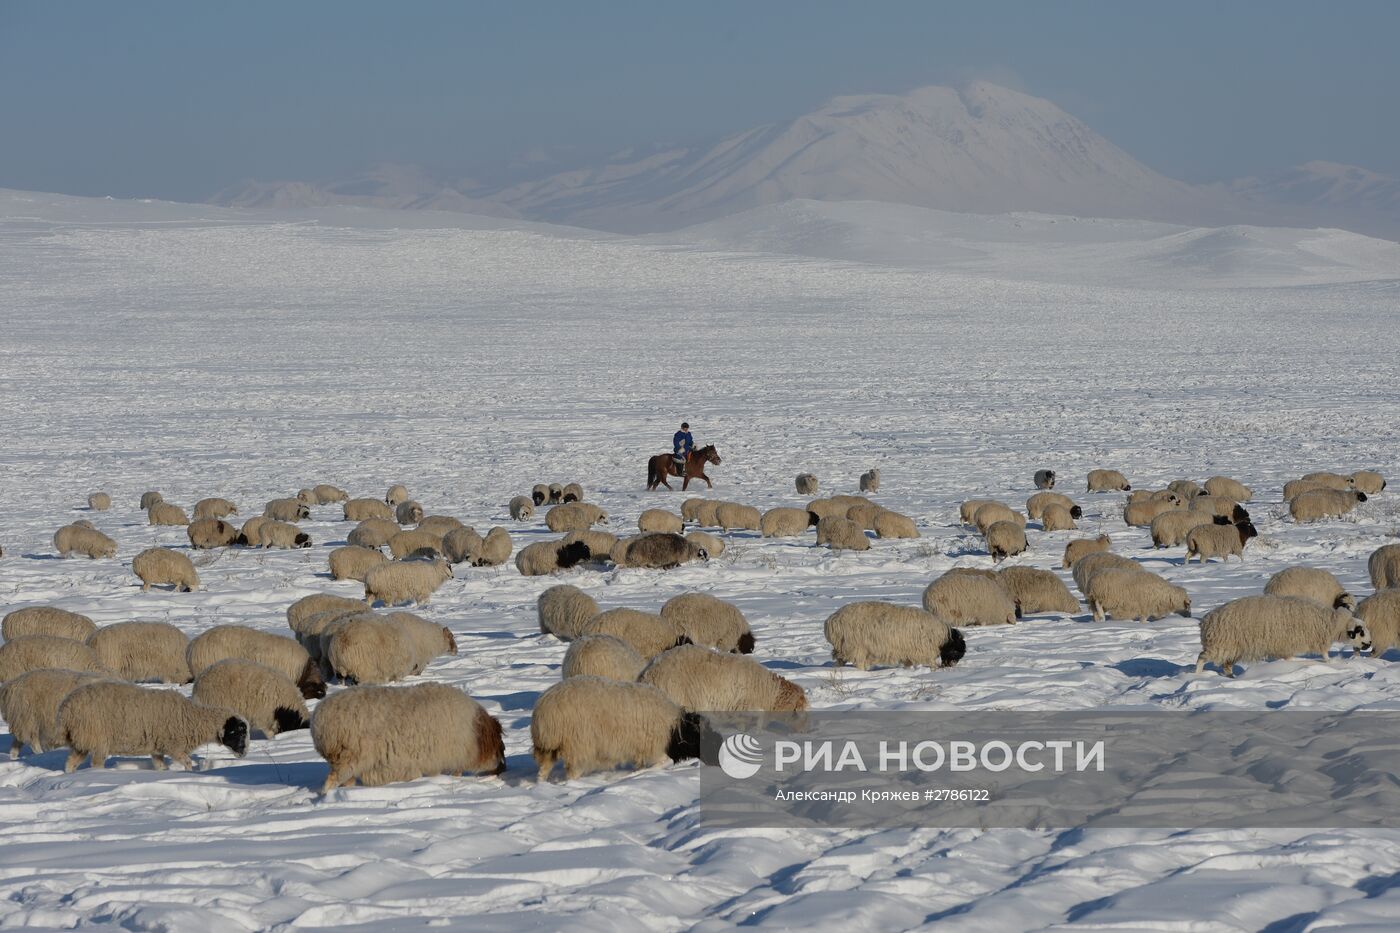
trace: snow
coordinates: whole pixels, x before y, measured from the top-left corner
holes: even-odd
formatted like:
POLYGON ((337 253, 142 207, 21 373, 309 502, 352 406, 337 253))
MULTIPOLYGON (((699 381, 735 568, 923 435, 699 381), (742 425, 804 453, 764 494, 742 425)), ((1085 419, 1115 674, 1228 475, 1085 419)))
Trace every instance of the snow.
MULTIPOLYGON (((1393 475, 1400 432, 1394 328, 1400 272, 1382 243, 1325 231, 1206 230, 1046 216, 968 219, 851 204, 829 212, 801 204, 738 227, 634 239, 464 215, 355 209, 274 213, 4 193, 0 202, 0 387, 6 402, 0 461, 0 587, 4 609, 50 602, 107 622, 161 618, 194 633, 220 622, 285 632, 284 607, 310 591, 357 592, 324 576, 326 552, 349 531, 333 506, 313 510, 311 551, 201 553, 199 593, 139 592, 128 562, 144 546, 186 544, 182 529, 148 528, 135 504, 148 487, 181 504, 223 494, 251 515, 265 500, 323 481, 369 496, 403 481, 429 511, 456 515, 479 528, 508 523, 506 501, 536 482, 578 480, 624 529, 648 506, 679 507, 681 493, 644 493, 644 459, 663 448, 682 417, 723 455, 714 494, 760 505, 799 504, 791 478, 811 470, 827 491, 852 491, 861 471, 881 467, 880 501, 917 517, 924 537, 842 554, 736 533, 724 558, 671 572, 583 570, 566 576, 608 606, 652 607, 694 588, 737 602, 758 635, 758 658, 803 686, 819 709, 1400 708, 1400 670, 1390 658, 1252 663, 1234 680, 1192 673, 1199 644, 1193 620, 1095 624, 1083 613, 970 632, 967 658, 953 670, 833 670, 820 624, 843 601, 876 598, 908 602, 949 566, 990 564, 976 535, 956 526, 957 503, 974 495, 1024 500, 1035 468, 1053 466, 1087 514, 1078 533, 1032 533, 1026 564, 1055 568, 1069 536, 1110 532, 1118 549, 1188 588, 1199 614, 1298 562, 1331 569, 1354 594, 1369 593, 1364 558, 1400 530, 1400 501, 1390 489, 1344 519, 1301 528, 1284 519, 1281 482, 1312 469, 1377 467, 1393 475), (1149 552, 1145 531, 1122 526, 1120 495, 1085 495, 1076 480, 1096 465, 1123 469, 1137 487, 1225 471, 1254 486, 1260 535, 1242 563, 1181 566, 1182 551, 1149 552), (51 553, 54 528, 85 516, 119 541, 117 561, 58 561, 51 553), (112 512, 88 514, 81 506, 97 487, 114 495, 112 512)), ((461 655, 435 661, 423 676, 463 687, 503 721, 509 769, 501 778, 447 778, 315 794, 326 773, 305 732, 254 743, 245 760, 206 748, 200 773, 155 772, 139 761, 63 775, 61 751, 0 764, 0 926, 232 930, 299 927, 646 930, 764 927, 1131 930, 1390 929, 1399 910, 1400 833, 1367 831, 716 831, 700 825, 696 763, 540 785, 529 758, 529 709, 557 676, 565 646, 537 631, 533 601, 551 583, 502 569, 461 569, 422 612, 452 629, 461 655)), ((518 546, 547 534, 538 520, 510 528, 518 546)))

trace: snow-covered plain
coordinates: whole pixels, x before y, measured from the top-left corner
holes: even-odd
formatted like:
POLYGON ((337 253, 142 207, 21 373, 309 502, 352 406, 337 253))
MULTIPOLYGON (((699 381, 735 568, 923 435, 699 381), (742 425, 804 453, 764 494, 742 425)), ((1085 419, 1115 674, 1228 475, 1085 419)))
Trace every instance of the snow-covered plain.
MULTIPOLYGON (((1376 467, 1393 476, 1400 445, 1400 358, 1394 338, 1400 277, 1373 240, 1299 283, 1292 271, 1239 253, 1209 281, 1155 271, 1133 286, 1120 249, 1077 250, 1078 278, 1025 245, 955 272, 905 251, 880 262, 804 256, 800 231, 766 230, 766 249, 742 238, 638 240, 459 217, 358 212, 288 215, 7 195, 0 197, 0 547, 0 609, 51 602, 99 620, 163 619, 194 633, 219 622, 285 631, 284 607, 307 592, 358 592, 325 576, 325 555, 349 530, 333 506, 313 511, 311 551, 197 554, 204 586, 197 594, 141 593, 128 569, 132 554, 155 543, 184 546, 184 530, 148 528, 136 500, 149 487, 182 504, 222 494, 254 514, 265 500, 323 481, 369 496, 403 481, 426 508, 477 525, 508 524, 505 501, 537 482, 579 480, 625 529, 646 506, 679 506, 681 493, 644 493, 644 462, 684 418, 723 455, 713 494, 759 505, 798 504, 791 477, 809 469, 829 492, 852 491, 863 469, 882 468, 881 502, 917 516, 924 537, 840 556, 797 542, 734 534, 724 558, 671 572, 582 570, 566 576, 608 606, 651 607, 696 588, 738 602, 756 630, 759 659, 804 686, 815 707, 989 710, 1094 707, 1400 709, 1398 657, 1249 664, 1236 680, 1192 673, 1199 642, 1193 620, 1094 624, 1085 613, 968 632, 968 656, 953 670, 833 671, 820 623, 845 600, 914 600, 931 579, 953 565, 989 566, 977 536, 955 525, 957 502, 978 495, 1024 500, 1035 468, 1051 465, 1087 512, 1079 533, 1112 532, 1116 547, 1187 587, 1199 614, 1298 562, 1322 566, 1366 594, 1365 555, 1400 530, 1400 490, 1393 488, 1342 520, 1301 528, 1283 519, 1282 481, 1312 469, 1376 467), (1123 526, 1120 495, 1084 495, 1081 476, 1095 466, 1122 468, 1137 486, 1230 472, 1259 491, 1251 510, 1262 533, 1241 564, 1181 567, 1182 550, 1150 553, 1146 531, 1123 526), (54 528, 86 516, 120 542, 117 561, 58 561, 51 549, 54 528), (85 494, 100 487, 114 495, 111 513, 85 513, 85 494)), ((509 770, 502 778, 435 779, 316 795, 326 770, 304 732, 254 744, 245 760, 209 753, 202 773, 152 772, 144 761, 63 775, 61 751, 0 764, 0 926, 229 930, 288 927, 656 930, 764 927, 1160 930, 1394 929, 1400 917, 1400 833, 1367 831, 709 831, 698 823, 698 764, 539 785, 528 755, 530 706, 557 677, 564 645, 537 632, 533 600, 553 580, 522 577, 510 566, 458 572, 423 612, 451 628, 462 651, 425 674, 468 690, 505 725, 509 770)), ((1031 532, 1026 564, 1057 568, 1067 533, 1031 532)), ((536 521, 511 529, 519 546, 547 533, 536 521)), ((1145 225, 1122 242, 1156 238, 1145 225)))

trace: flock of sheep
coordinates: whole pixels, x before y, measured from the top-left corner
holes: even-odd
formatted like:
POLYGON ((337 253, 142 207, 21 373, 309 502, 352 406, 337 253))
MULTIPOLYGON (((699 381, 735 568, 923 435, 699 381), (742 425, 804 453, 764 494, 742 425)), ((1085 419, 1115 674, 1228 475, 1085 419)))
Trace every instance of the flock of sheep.
MULTIPOLYGON (((130 621, 99 627, 82 615, 46 605, 16 609, 0 620, 0 709, 13 734, 11 754, 68 747, 67 771, 88 759, 99 769, 110 755, 148 755, 158 769, 169 759, 189 768, 194 749, 213 742, 244 755, 253 730, 267 738, 309 726, 315 748, 330 764, 323 791, 355 782, 378 784, 430 775, 505 770, 501 724, 461 690, 434 683, 391 686, 421 675, 435 658, 458 654, 451 630, 396 606, 426 603, 460 563, 489 568, 514 558, 519 573, 533 577, 586 566, 667 569, 721 555, 726 539, 701 527, 791 539, 815 530, 815 544, 839 551, 868 551, 872 538, 917 538, 916 521, 870 500, 881 482, 875 469, 859 477, 860 495, 836 495, 763 512, 741 503, 694 497, 676 514, 659 508, 642 511, 635 536, 620 537, 599 528, 609 517, 575 485, 542 484, 507 504, 512 520, 530 522, 540 506, 553 537, 516 550, 507 528, 494 526, 484 536, 451 516, 429 515, 398 485, 382 498, 353 498, 337 487, 322 484, 267 503, 261 514, 233 526, 234 502, 203 498, 188 514, 153 491, 140 499, 150 525, 185 525, 192 550, 236 547, 309 548, 313 542, 299 527, 315 506, 336 504, 353 529, 327 559, 331 577, 363 583, 363 599, 324 593, 300 598, 286 609, 289 637, 239 625, 217 625, 192 638, 166 622, 130 621), (193 684, 191 697, 141 684, 193 684)), ((752 658, 757 639, 739 608, 705 593, 686 593, 651 611, 603 607, 577 586, 559 583, 540 594, 536 608, 540 631, 565 643, 561 681, 537 698, 530 726, 541 781, 562 761, 568 779, 602 768, 652 765, 699 755, 704 711, 807 710, 805 691, 752 658)), ((1003 501, 964 501, 959 520, 982 533, 993 567, 951 569, 925 588, 921 607, 869 600, 844 605, 825 620, 824 632, 837 665, 948 667, 963 659, 967 646, 959 627, 1011 624, 1028 615, 1079 612, 1079 601, 1053 571, 1002 562, 1028 550, 1027 523, 1039 522, 1042 531, 1074 530, 1084 510, 1055 489, 1055 473, 1041 470, 1022 514, 1003 501)), ((1368 567, 1376 592, 1358 604, 1326 570, 1291 566, 1272 577, 1261 594, 1233 600, 1203 616, 1198 672, 1210 662, 1230 674, 1238 661, 1327 653, 1337 641, 1377 654, 1400 642, 1400 543, 1375 550, 1368 567)), ((1127 492, 1123 516, 1129 526, 1148 529, 1154 548, 1185 546, 1187 560, 1240 556, 1256 533, 1246 509, 1253 491, 1233 479, 1179 480, 1158 491, 1134 490, 1119 471, 1090 471, 1088 493, 1127 492)), ((1191 616, 1188 592, 1120 554, 1105 535, 1070 540, 1061 559, 1096 620, 1191 616)), ((1298 523, 1337 517, 1386 487, 1379 473, 1312 473, 1284 487, 1290 513, 1298 523)), ((194 591, 201 585, 194 563, 181 551, 157 546, 134 555, 130 568, 143 585, 194 591)), ((114 559, 117 543, 85 520, 58 529, 53 545, 61 555, 114 559)), ((799 494, 816 495, 820 482, 806 472, 795 479, 799 494)), ((87 500, 94 511, 111 509, 111 497, 98 491, 87 500)))

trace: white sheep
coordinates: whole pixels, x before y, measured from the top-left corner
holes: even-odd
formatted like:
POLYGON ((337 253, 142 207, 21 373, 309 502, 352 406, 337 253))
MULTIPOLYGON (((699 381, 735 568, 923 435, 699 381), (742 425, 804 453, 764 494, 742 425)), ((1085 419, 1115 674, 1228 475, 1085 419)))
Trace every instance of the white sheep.
POLYGON ((1265 595, 1235 599, 1207 613, 1200 622, 1201 651, 1197 659, 1196 674, 1202 673, 1207 663, 1218 664, 1227 676, 1234 676, 1234 664, 1240 661, 1287 659, 1304 654, 1317 654, 1327 662, 1329 649, 1334 642, 1348 639, 1358 652, 1371 648, 1367 627, 1345 609, 1325 607, 1313 601, 1297 597, 1265 595))
POLYGON ((329 567, 332 577, 337 580, 352 580, 363 583, 365 576, 372 567, 385 563, 388 559, 380 550, 351 545, 334 549, 328 557, 329 567))
POLYGON ((883 510, 874 518, 873 529, 880 539, 907 539, 918 538, 920 535, 913 519, 906 515, 888 510, 883 510))
POLYGON ((719 557, 723 554, 726 548, 726 544, 722 538, 700 531, 691 531, 684 536, 688 544, 688 551, 698 555, 702 553, 706 555, 702 559, 706 560, 719 557))
POLYGON ((510 500, 508 508, 511 518, 516 521, 527 521, 534 518, 535 512, 535 505, 528 496, 515 496, 510 500))
POLYGON ((696 644, 669 649, 654 658, 643 671, 638 680, 656 687, 684 709, 692 711, 746 711, 803 712, 809 705, 806 695, 800 686, 768 670, 752 658, 716 651, 696 644))
POLYGON ((403 560, 420 551, 430 551, 432 557, 443 556, 446 549, 444 536, 418 529, 397 532, 387 543, 393 559, 403 560))
POLYGON ((801 535, 818 522, 816 514, 803 509, 784 507, 777 507, 764 512, 760 518, 759 529, 762 537, 792 537, 801 535))
POLYGON ((327 504, 348 501, 349 497, 346 491, 330 484, 318 484, 313 489, 314 494, 320 504, 327 504))
POLYGON ((1328 518, 1339 517, 1351 511, 1359 503, 1367 501, 1367 496, 1363 492, 1328 489, 1315 489, 1300 494, 1289 500, 1290 515, 1299 523, 1312 522, 1328 518))
POLYGON ((679 534, 683 531, 684 524, 681 517, 663 509, 654 508, 643 510, 638 519, 638 527, 641 532, 663 532, 679 534))
POLYGON ((639 683, 623 683, 602 678, 581 676, 570 678, 547 689, 535 704, 531 724, 532 750, 541 781, 547 781, 557 761, 563 760, 568 781, 591 772, 630 764, 642 768, 698 756, 703 722, 697 714, 686 712, 655 687, 639 683))
POLYGON ((1104 568, 1089 577, 1084 593, 1095 621, 1102 622, 1108 617, 1148 622, 1173 614, 1188 618, 1191 614, 1191 602, 1186 590, 1153 573, 1137 568, 1120 568, 1104 568))
POLYGON ((1305 474, 1302 480, 1319 484, 1324 487, 1339 491, 1349 491, 1355 487, 1351 477, 1328 471, 1319 471, 1305 474))
POLYGON ((1053 503, 1046 506, 1041 516, 1042 530, 1047 532, 1075 530, 1077 527, 1072 512, 1061 505, 1053 503))
POLYGON ((189 524, 189 519, 183 509, 173 504, 162 501, 154 504, 148 511, 148 524, 154 526, 183 526, 189 524))
POLYGON ((379 500, 370 498, 358 498, 345 501, 343 507, 343 518, 348 521, 363 522, 370 519, 378 519, 386 521, 393 521, 393 514, 389 506, 379 500))
POLYGON ((368 606, 363 600, 327 593, 316 593, 298 599, 289 606, 285 613, 289 628, 299 636, 303 635, 306 622, 314 616, 331 611, 344 613, 353 612, 364 612, 368 606))
POLYGON ((549 493, 549 502, 552 504, 558 504, 563 502, 563 487, 557 483, 552 483, 548 485, 549 493))
POLYGON ((1385 589, 1375 593, 1361 602, 1355 613, 1366 625, 1371 645, 1370 649, 1372 657, 1377 657, 1385 653, 1389 648, 1400 645, 1400 589, 1385 589))
POLYGON ((237 507, 232 501, 223 498, 213 497, 199 500, 195 504, 192 511, 194 519, 212 518, 219 519, 237 514, 237 507))
POLYGON ((761 525, 761 515, 757 508, 732 502, 723 502, 716 509, 716 517, 717 523, 726 534, 734 529, 760 531, 761 525))
POLYGON ((1002 567, 997 572, 997 577, 1011 594, 1022 615, 1050 612, 1056 612, 1073 614, 1079 610, 1079 604, 1062 581, 1050 571, 1022 566, 1002 567))
POLYGON ((504 564, 509 558, 514 549, 513 541, 504 527, 497 526, 490 529, 483 540, 481 551, 477 558, 473 563, 476 566, 492 567, 504 564))
POLYGON ((1062 560, 1062 568, 1067 569, 1073 566, 1078 559, 1091 553, 1107 552, 1111 546, 1111 538, 1104 533, 1094 538, 1083 538, 1071 540, 1066 544, 1062 560))
POLYGON ((259 662, 282 672, 297 684, 306 699, 319 698, 325 695, 325 683, 318 665, 310 656, 306 648, 293 639, 244 626, 232 625, 213 626, 191 640, 187 653, 189 668, 195 677, 214 664, 227 658, 241 658, 259 662))
POLYGON ((0 635, 6 642, 25 635, 42 634, 85 642, 97 628, 93 620, 84 615, 50 606, 36 606, 17 609, 6 614, 0 622, 0 635))
POLYGON ((541 632, 554 635, 564 641, 576 639, 583 635, 584 626, 600 612, 597 602, 585 592, 572 585, 560 584, 547 589, 537 598, 537 617, 541 632))
POLYGON ((443 515, 428 515, 421 518, 418 522, 415 530, 430 532, 439 536, 443 537, 455 530, 464 529, 470 529, 467 525, 455 517, 443 515))
POLYGON ((847 511, 845 517, 856 524, 864 531, 873 531, 877 517, 884 512, 883 507, 872 503, 862 503, 850 507, 847 511))
POLYGON ((536 484, 532 490, 532 500, 534 505, 538 506, 546 504, 550 501, 550 492, 547 484, 536 484))
POLYGON ((1040 520, 1046 507, 1053 505, 1057 505, 1070 512, 1072 517, 1076 519, 1082 517, 1082 508, 1078 506, 1066 495, 1048 491, 1044 491, 1031 495, 1026 501, 1026 515, 1032 520, 1040 520))
POLYGON ((999 521, 1006 521, 1013 522, 1024 528, 1027 522, 1025 516, 1000 503, 992 502, 979 507, 974 514, 972 521, 979 533, 985 535, 989 527, 999 521))
POLYGON ((676 623, 693 644, 733 653, 751 654, 755 646, 755 640, 748 623, 740 610, 735 606, 708 594, 700 593, 686 593, 670 599, 660 608, 660 616, 676 623))
POLYGON ((1334 575, 1324 570, 1302 566, 1297 566, 1284 569, 1273 575, 1265 585, 1264 591, 1265 595, 1293 596, 1312 600, 1330 608, 1345 608, 1352 611, 1356 608, 1354 599, 1342 586, 1334 575))
POLYGON ((819 481, 815 476, 809 473, 801 473, 796 476, 795 483, 796 492, 801 495, 814 496, 818 493, 819 481))
POLYGON ((961 631, 949 625, 932 612, 917 608, 876 601, 848 603, 827 618, 824 628, 825 637, 832 646, 832 657, 836 665, 851 664, 863 671, 879 665, 951 667, 965 655, 966 643, 961 631))
POLYGON ((19 636, 0 645, 0 682, 6 682, 29 671, 44 668, 63 669, 108 674, 93 649, 84 643, 70 639, 50 635, 35 634, 19 636))
POLYGON ((924 609, 951 623, 957 623, 973 626, 1014 624, 1020 613, 1010 592, 1001 581, 972 574, 949 572, 932 582, 924 591, 922 599, 924 609))
POLYGON ((197 518, 187 526, 187 533, 192 549, 213 549, 227 547, 246 541, 237 527, 221 519, 220 518, 197 518))
POLYGON ((1156 500, 1149 498, 1144 498, 1127 502, 1124 507, 1123 516, 1125 523, 1131 527, 1150 527, 1151 523, 1160 515, 1178 509, 1178 504, 1166 499, 1156 500))
POLYGON ((12 736, 10 760, 18 759, 24 745, 28 745, 33 753, 40 753, 57 748, 63 744, 57 721, 58 708, 68 694, 79 686, 108 678, 105 674, 61 669, 39 668, 20 675, 0 685, 0 714, 8 725, 12 736))
POLYGON ((195 680, 192 695, 196 702, 209 706, 231 709, 267 738, 284 733, 309 728, 309 715, 305 702, 295 683, 280 671, 248 659, 230 658, 218 662, 205 669, 195 680))
POLYGON ((575 502, 550 508, 545 515, 546 526, 552 531, 561 532, 588 529, 594 524, 607 523, 608 517, 604 511, 593 503, 575 502))
POLYGON ((480 559, 484 543, 480 535, 473 528, 458 528, 451 531, 439 541, 442 555, 449 563, 456 564, 465 563, 474 564, 480 559))
POLYGON ((162 493, 152 490, 144 493, 141 497, 139 506, 141 510, 148 511, 156 503, 163 501, 162 493))
POLYGON ((109 494, 98 491, 90 494, 87 498, 88 509, 95 511, 105 511, 111 509, 111 498, 109 494))
POLYGON ((634 682, 641 673, 647 662, 633 647, 620 639, 609 635, 586 635, 572 641, 564 657, 561 669, 561 679, 583 676, 594 676, 626 682, 634 682))
POLYGON ((997 564, 1009 557, 1022 553, 1028 549, 1028 543, 1022 526, 1012 521, 998 521, 989 526, 984 534, 989 554, 997 564))
POLYGON ((538 576, 552 574, 562 570, 570 569, 585 561, 589 560, 592 554, 587 544, 578 541, 567 544, 556 541, 538 541, 524 547, 516 554, 515 563, 518 570, 523 576, 538 576))
POLYGON ((151 681, 170 684, 185 684, 193 680, 187 659, 189 637, 176 626, 162 622, 127 621, 98 628, 86 641, 95 652, 102 666, 124 679, 133 682, 151 681))
POLYGON ((400 525, 415 524, 421 521, 424 516, 424 511, 420 503, 413 500, 407 500, 396 504, 395 509, 395 519, 400 525))
POLYGON ((1086 594, 1088 583, 1097 572, 1107 569, 1141 569, 1138 563, 1128 558, 1109 552, 1095 552, 1082 556, 1071 565, 1071 574, 1080 592, 1086 594))
POLYGON ((405 629, 383 616, 368 612, 343 616, 328 623, 319 633, 319 653, 327 669, 345 684, 383 684, 404 679, 422 669, 415 663, 413 646, 405 629))
POLYGON ((90 755, 92 769, 103 769, 109 755, 149 756, 157 770, 165 770, 167 756, 188 770, 193 770, 192 752, 201 745, 219 743, 243 758, 248 746, 248 723, 229 709, 199 704, 172 690, 152 689, 115 681, 100 681, 76 687, 64 700, 58 710, 58 729, 70 751, 64 770, 71 773, 90 755))
POLYGON ((57 530, 53 539, 55 550, 64 558, 80 555, 93 559, 114 558, 117 552, 117 546, 114 540, 101 532, 80 525, 70 524, 57 530))
POLYGON ((1229 477, 1218 475, 1205 480, 1204 489, 1206 494, 1227 498, 1237 502, 1248 502, 1252 500, 1253 493, 1251 488, 1229 477))
POLYGON ((166 548, 157 547, 144 550, 132 559, 132 571, 142 582, 142 590, 147 591, 153 585, 170 585, 180 592, 191 592, 198 589, 199 579, 192 561, 185 555, 166 548))
POLYGON ((1231 498, 1206 494, 1193 498, 1189 504, 1189 509, 1224 518, 1233 523, 1239 523, 1249 521, 1251 515, 1240 504, 1231 498))
POLYGON ((1400 587, 1400 544, 1382 545, 1370 555, 1367 562, 1369 576, 1374 588, 1378 590, 1382 589, 1400 587))
POLYGON ((578 630, 580 635, 591 634, 602 634, 611 635, 628 643, 644 657, 649 659, 670 648, 692 643, 679 624, 672 620, 657 615, 628 608, 617 608, 602 612, 588 621, 578 630))
POLYGON ((1227 523, 1229 519, 1206 512, 1193 510, 1189 509, 1174 509, 1159 513, 1150 523, 1150 533, 1156 549, 1179 546, 1186 543, 1187 535, 1194 529, 1206 525, 1227 523))
POLYGON ((961 503, 959 511, 959 520, 962 525, 974 525, 976 513, 984 506, 995 504, 1003 507, 1010 511, 1009 506, 999 500, 983 499, 970 499, 961 503))
POLYGON ((818 546, 826 546, 834 551, 839 550, 865 551, 871 549, 870 541, 862 527, 850 519, 833 516, 828 516, 820 520, 817 525, 816 542, 818 546))
POLYGON ((563 503, 575 502, 584 500, 584 491, 581 485, 575 482, 571 482, 563 486, 561 491, 560 500, 563 503))
POLYGON ((244 523, 240 531, 240 538, 243 545, 249 547, 261 547, 260 528, 269 520, 260 515, 251 517, 244 523))
POLYGON ((396 506, 402 502, 409 500, 409 495, 405 487, 400 484, 395 484, 390 486, 384 498, 384 502, 391 507, 396 506))
POLYGON ((410 602, 426 605, 434 592, 453 576, 451 565, 442 559, 424 560, 394 561, 371 568, 365 576, 365 600, 372 604, 376 601, 381 601, 387 606, 410 602))
POLYGON ((306 549, 312 546, 311 537, 294 524, 268 518, 258 529, 259 539, 261 548, 290 549, 306 549))
POLYGON ((1184 563, 1189 562, 1193 556, 1199 558, 1199 562, 1203 564, 1210 557, 1220 557, 1222 561, 1227 561, 1230 555, 1238 556, 1243 562, 1243 551, 1248 541, 1257 536, 1257 531, 1251 522, 1245 521, 1238 524, 1226 525, 1211 524, 1198 526, 1189 531, 1186 538, 1187 550, 1184 563))
POLYGON ((296 523, 309 517, 310 511, 307 505, 295 498, 280 498, 267 501, 263 511, 263 516, 273 521, 291 523, 296 523))
POLYGON ((1122 473, 1116 470, 1096 469, 1088 472, 1086 492, 1092 492, 1130 491, 1132 487, 1122 473))
POLYGON ((1385 479, 1379 472, 1368 470, 1360 470, 1351 474, 1349 478, 1355 489, 1368 495, 1377 495, 1385 489, 1387 484, 1385 479))

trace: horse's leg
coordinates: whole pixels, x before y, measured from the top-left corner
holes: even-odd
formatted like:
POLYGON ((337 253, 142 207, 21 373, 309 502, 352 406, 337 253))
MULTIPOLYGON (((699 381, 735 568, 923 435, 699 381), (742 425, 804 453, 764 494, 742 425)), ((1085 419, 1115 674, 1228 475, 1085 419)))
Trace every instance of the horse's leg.
POLYGON ((687 472, 682 485, 682 491, 686 491, 688 489, 688 485, 691 477, 687 472))

